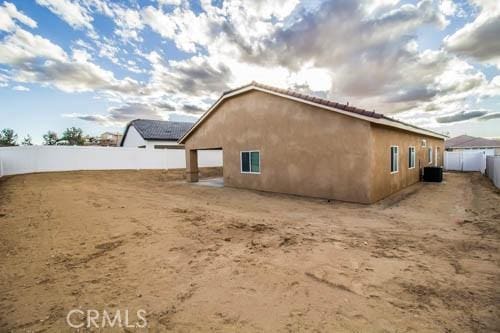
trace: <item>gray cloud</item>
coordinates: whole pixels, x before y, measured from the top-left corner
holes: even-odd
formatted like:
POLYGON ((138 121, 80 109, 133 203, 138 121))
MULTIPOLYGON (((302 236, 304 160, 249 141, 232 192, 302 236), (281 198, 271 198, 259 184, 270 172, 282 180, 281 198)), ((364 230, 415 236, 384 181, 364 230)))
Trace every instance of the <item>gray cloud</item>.
POLYGON ((497 63, 500 69, 500 15, 491 17, 483 22, 477 20, 468 26, 464 27, 445 39, 445 46, 448 51, 472 57, 481 61, 497 63))
POLYGON ((429 89, 426 87, 415 87, 405 91, 402 93, 388 98, 387 101, 390 102, 399 102, 420 101, 424 101, 432 99, 439 91, 429 89))
POLYGON ((159 103, 155 103, 154 105, 163 111, 174 111, 176 110, 175 106, 169 103, 165 102, 157 102, 159 103))
POLYGON ((263 42, 264 47, 260 47, 260 52, 256 52, 257 47, 240 46, 243 51, 250 49, 254 51, 243 53, 243 59, 281 64, 287 67, 298 68, 304 63, 313 60, 318 66, 332 67, 354 58, 355 62, 362 60, 367 61, 373 60, 382 61, 384 56, 391 55, 390 61, 397 60, 397 56, 405 56, 405 52, 398 53, 403 45, 413 38, 414 30, 423 24, 433 24, 442 25, 443 18, 435 9, 431 1, 425 0, 415 5, 403 5, 379 17, 367 18, 360 1, 344 0, 325 1, 317 11, 310 11, 303 9, 295 14, 297 19, 291 25, 276 31, 273 35, 263 42), (350 41, 348 36, 356 36, 356 41, 350 41))
POLYGON ((478 120, 481 121, 485 121, 495 119, 500 119, 500 112, 495 112, 497 113, 490 113, 484 116, 479 118, 478 120))
POLYGON ((97 123, 101 125, 121 125, 137 118, 154 119, 160 120, 163 119, 159 110, 153 106, 147 104, 135 103, 127 104, 117 107, 112 107, 108 109, 108 113, 104 115, 69 114, 64 116, 74 118, 97 123))
POLYGON ((177 112, 175 107, 168 103, 165 102, 161 103, 153 103, 149 104, 141 103, 133 103, 127 104, 117 107, 108 108, 108 113, 104 115, 71 114, 65 115, 69 117, 97 123, 101 125, 122 125, 132 120, 140 118, 147 119, 155 119, 162 120, 167 113, 170 120, 179 121, 194 121, 199 117, 195 116, 205 111, 205 109, 195 105, 189 104, 184 104, 181 108, 183 113, 177 112))
POLYGON ((206 58, 194 57, 187 60, 171 65, 159 61, 153 65, 152 77, 150 85, 153 89, 163 91, 164 93, 177 94, 184 94, 192 96, 205 97, 215 92, 219 93, 229 89, 228 82, 230 82, 232 73, 229 67, 223 64, 214 65, 208 62, 206 58))
POLYGON ((182 109, 183 109, 184 112, 191 114, 200 114, 204 112, 205 110, 205 109, 196 105, 190 104, 184 104, 182 109))
POLYGON ((235 26, 236 22, 232 22, 230 16, 227 21, 223 22, 221 26, 212 25, 211 33, 214 35, 221 33, 225 35, 227 43, 233 45, 237 47, 240 53, 242 58, 248 60, 252 62, 259 62, 259 58, 262 60, 266 58, 264 53, 266 49, 258 46, 260 45, 256 42, 252 43, 239 33, 235 26))
POLYGON ((306 94, 315 96, 326 99, 330 98, 330 97, 327 91, 316 91, 311 88, 308 83, 304 83, 300 84, 296 84, 290 85, 289 89, 300 92, 306 94))
MULTIPOLYGON (((74 114, 74 118, 76 118, 87 121, 96 122, 100 123, 105 121, 106 119, 106 117, 97 115, 75 115, 74 114)), ((73 115, 67 115, 69 118, 70 116, 72 117, 73 115)))
POLYGON ((447 116, 437 117, 436 120, 439 123, 451 123, 468 120, 470 119, 477 118, 483 116, 488 113, 486 112, 488 111, 481 111, 477 110, 479 111, 463 111, 447 116))
POLYGON ((108 91, 135 95, 141 93, 142 89, 141 85, 131 79, 117 80, 111 72, 104 70, 92 63, 86 62, 71 61, 66 62, 50 60, 40 63, 35 61, 22 64, 16 70, 16 77, 19 81, 36 82, 43 84, 52 84, 61 90, 69 92, 82 91, 108 91))
POLYGON ((138 118, 147 118, 162 119, 157 109, 150 106, 151 105, 136 103, 131 104, 127 104, 119 107, 114 107, 109 109, 109 115, 111 119, 125 121, 123 120, 128 120, 138 118))
POLYGON ((101 91, 134 95, 143 94, 143 89, 139 83, 129 78, 120 80, 115 78, 113 73, 89 61, 90 56, 84 51, 74 52, 72 59, 63 49, 49 40, 18 27, 14 32, 0 41, 0 63, 7 65, 11 68, 10 72, 13 79, 20 82, 35 82, 44 85, 52 85, 63 91, 69 92, 90 91, 101 91))
POLYGON ((188 92, 194 94, 205 91, 223 91, 229 88, 227 84, 232 71, 225 65, 221 64, 216 67, 213 67, 206 62, 200 65, 190 66, 181 66, 174 69, 174 72, 179 76, 178 80, 174 81, 179 91, 188 92))

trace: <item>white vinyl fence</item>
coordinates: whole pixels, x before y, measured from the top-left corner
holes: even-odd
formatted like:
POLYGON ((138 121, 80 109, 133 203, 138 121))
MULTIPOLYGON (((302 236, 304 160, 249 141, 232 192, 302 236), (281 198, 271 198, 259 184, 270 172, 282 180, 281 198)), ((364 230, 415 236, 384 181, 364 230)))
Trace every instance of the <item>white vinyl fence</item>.
POLYGON ((487 156, 486 165, 486 174, 492 181, 497 188, 500 188, 500 156, 487 156))
MULTIPOLYGON (((26 173, 81 170, 113 170, 136 169, 163 169, 186 168, 185 151, 181 149, 150 149, 115 147, 51 146, 19 146, 15 147, 0 147, 0 176, 26 173)), ((209 167, 222 166, 222 151, 198 151, 199 167, 209 167)))
POLYGON ((486 167, 486 156, 494 154, 494 151, 485 150, 477 151, 472 150, 470 151, 453 151, 451 152, 445 151, 444 156, 444 166, 445 170, 460 171, 479 171, 484 174, 486 167))

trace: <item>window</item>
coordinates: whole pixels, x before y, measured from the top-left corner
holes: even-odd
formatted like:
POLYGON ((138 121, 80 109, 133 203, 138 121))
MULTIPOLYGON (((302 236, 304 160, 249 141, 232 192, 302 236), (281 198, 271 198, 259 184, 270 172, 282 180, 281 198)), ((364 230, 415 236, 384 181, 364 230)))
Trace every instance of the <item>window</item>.
POLYGON ((411 169, 415 168, 415 148, 414 146, 410 146, 408 152, 408 168, 411 169))
POLYGON ((399 147, 397 146, 391 146, 391 157, 391 173, 397 173, 399 169, 399 147))
POLYGON ((432 147, 429 147, 428 150, 428 164, 432 164, 432 147))
POLYGON ((241 154, 241 173, 252 173, 259 174, 260 172, 260 152, 258 151, 242 151, 241 154))

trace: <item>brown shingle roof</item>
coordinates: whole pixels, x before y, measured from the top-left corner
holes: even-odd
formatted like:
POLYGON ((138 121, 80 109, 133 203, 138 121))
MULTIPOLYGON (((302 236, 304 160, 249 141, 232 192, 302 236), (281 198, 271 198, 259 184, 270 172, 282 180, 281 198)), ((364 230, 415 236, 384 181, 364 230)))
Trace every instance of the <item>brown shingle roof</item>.
POLYGON ((345 111, 351 112, 362 115, 378 119, 382 118, 386 118, 383 114, 377 113, 374 111, 369 111, 364 109, 353 107, 348 104, 343 104, 339 103, 329 100, 314 96, 301 93, 288 89, 284 89, 271 86, 260 83, 254 81, 249 84, 224 92, 222 96, 226 95, 238 90, 251 86, 259 87, 260 88, 278 93, 301 99, 330 107, 333 107, 345 111))
POLYGON ((455 137, 445 141, 445 147, 448 148, 487 148, 500 147, 500 140, 494 140, 477 137, 474 137, 466 135, 462 135, 455 137))

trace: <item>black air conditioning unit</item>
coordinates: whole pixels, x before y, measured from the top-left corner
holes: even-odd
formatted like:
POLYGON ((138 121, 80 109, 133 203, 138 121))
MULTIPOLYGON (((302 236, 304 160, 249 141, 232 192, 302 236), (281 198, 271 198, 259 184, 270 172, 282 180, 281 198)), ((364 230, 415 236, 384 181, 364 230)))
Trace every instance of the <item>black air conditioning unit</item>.
POLYGON ((426 182, 442 182, 443 178, 443 167, 429 166, 428 167, 424 167, 424 171, 423 180, 426 182))

